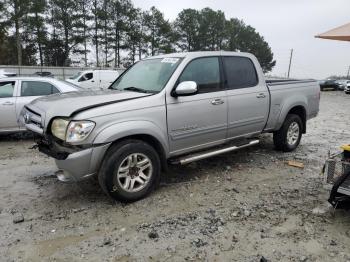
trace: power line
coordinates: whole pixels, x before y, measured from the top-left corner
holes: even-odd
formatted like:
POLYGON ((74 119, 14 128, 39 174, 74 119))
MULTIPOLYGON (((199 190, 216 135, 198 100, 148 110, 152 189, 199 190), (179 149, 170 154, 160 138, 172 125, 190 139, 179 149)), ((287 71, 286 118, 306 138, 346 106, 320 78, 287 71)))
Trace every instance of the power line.
POLYGON ((289 62, 288 75, 287 75, 289 79, 290 75, 290 72, 292 60, 293 54, 293 49, 291 49, 290 58, 289 62))

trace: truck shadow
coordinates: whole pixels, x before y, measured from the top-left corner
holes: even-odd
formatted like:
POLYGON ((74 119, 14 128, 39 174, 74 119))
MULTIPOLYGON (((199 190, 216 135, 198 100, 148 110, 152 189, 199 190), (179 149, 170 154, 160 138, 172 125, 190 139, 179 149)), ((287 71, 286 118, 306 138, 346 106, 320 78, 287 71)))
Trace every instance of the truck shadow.
POLYGON ((279 154, 274 150, 271 135, 264 135, 261 139, 259 144, 255 146, 224 154, 188 164, 183 166, 179 165, 170 165, 167 173, 162 176, 162 183, 165 184, 184 183, 206 178, 211 175, 225 176, 225 173, 237 170, 243 170, 249 167, 258 167, 266 164, 266 160, 269 156, 279 154))
MULTIPOLYGON (((274 151, 270 135, 264 135, 259 145, 233 152, 220 155, 189 164, 184 166, 176 165, 169 165, 169 171, 161 174, 161 182, 160 187, 162 187, 174 184, 189 183, 207 179, 213 176, 225 178, 228 174, 238 170, 241 172, 249 168, 258 168, 268 164, 271 159, 271 155, 276 155, 280 153, 274 151)), ((49 198, 55 197, 59 202, 71 201, 74 199, 79 202, 100 202, 111 201, 102 191, 96 178, 92 178, 78 183, 68 184, 62 183, 58 181, 54 174, 44 174, 35 178, 31 181, 50 192, 49 198)))
POLYGON ((30 132, 28 132, 22 131, 24 132, 12 133, 8 133, 0 134, 0 142, 6 142, 17 141, 19 142, 25 140, 32 140, 34 139, 34 135, 30 132))
MULTIPOLYGON (((162 174, 160 188, 174 184, 189 183, 200 180, 204 180, 211 176, 224 177, 229 173, 237 169, 241 171, 249 167, 256 165, 256 153, 263 150, 267 154, 273 150, 269 142, 263 142, 259 145, 249 148, 243 149, 239 151, 225 154, 196 162, 183 166, 170 166, 168 172, 162 174)), ((36 176, 30 180, 39 187, 40 194, 45 196, 41 200, 51 201, 60 206, 68 206, 75 207, 78 205, 88 205, 95 202, 108 205, 113 204, 121 205, 121 203, 112 200, 104 194, 99 185, 97 178, 93 178, 77 183, 68 184, 60 182, 52 172, 36 176)), ((161 194, 163 190, 157 190, 152 196, 161 194)))

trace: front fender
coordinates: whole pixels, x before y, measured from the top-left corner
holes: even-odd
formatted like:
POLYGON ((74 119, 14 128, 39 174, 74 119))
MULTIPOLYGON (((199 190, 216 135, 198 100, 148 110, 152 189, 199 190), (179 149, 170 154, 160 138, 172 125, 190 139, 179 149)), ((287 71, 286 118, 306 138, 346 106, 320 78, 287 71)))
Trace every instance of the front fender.
POLYGON ((136 120, 134 121, 129 121, 116 123, 112 125, 107 127, 98 133, 94 140, 94 144, 110 143, 120 139, 136 135, 147 135, 151 136, 161 143, 165 153, 168 157, 169 149, 168 144, 167 131, 162 129, 151 121, 136 120))

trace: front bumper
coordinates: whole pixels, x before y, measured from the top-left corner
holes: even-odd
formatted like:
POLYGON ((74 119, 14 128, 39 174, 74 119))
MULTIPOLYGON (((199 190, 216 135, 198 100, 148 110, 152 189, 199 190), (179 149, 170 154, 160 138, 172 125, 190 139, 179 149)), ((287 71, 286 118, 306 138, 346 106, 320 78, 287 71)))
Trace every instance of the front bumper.
POLYGON ((111 143, 95 145, 79 148, 67 148, 54 142, 48 143, 44 143, 42 139, 38 144, 39 151, 45 154, 54 158, 57 166, 59 170, 56 173, 56 175, 60 181, 67 182, 77 182, 85 179, 97 174, 104 156, 107 150, 111 143))
POLYGON ((56 173, 58 179, 64 182, 75 182, 83 180, 97 174, 104 156, 110 144, 109 143, 103 145, 97 146, 87 149, 70 154, 63 160, 55 159, 56 164, 60 171, 56 173))
POLYGON ((45 121, 42 117, 43 113, 38 113, 37 108, 33 109, 31 105, 23 107, 20 117, 20 123, 25 126, 28 130, 32 131, 37 136, 37 144, 40 152, 54 158, 59 171, 56 172, 58 179, 65 182, 74 182, 82 180, 91 176, 97 173, 99 169, 104 156, 111 143, 99 144, 96 145, 92 144, 74 146, 55 139, 52 135, 44 134, 43 126, 45 121))

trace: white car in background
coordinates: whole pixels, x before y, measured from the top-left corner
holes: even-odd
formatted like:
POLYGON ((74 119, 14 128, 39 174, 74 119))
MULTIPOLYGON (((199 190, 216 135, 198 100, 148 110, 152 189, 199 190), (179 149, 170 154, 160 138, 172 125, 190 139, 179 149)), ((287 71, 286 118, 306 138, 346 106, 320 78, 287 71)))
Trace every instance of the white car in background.
POLYGON ((83 88, 92 89, 107 89, 119 76, 119 75, 118 71, 114 70, 86 70, 88 71, 83 71, 79 72, 75 75, 65 80, 79 86, 83 88))
POLYGON ((63 93, 82 90, 80 88, 70 83, 51 78, 33 77, 8 77, 0 79, 0 133, 16 132, 25 130, 25 128, 18 123, 19 115, 23 107, 38 97, 59 93, 63 93))
POLYGON ((7 70, 0 69, 0 78, 11 77, 16 76, 16 73, 5 71, 7 70))
POLYGON ((350 80, 348 80, 344 89, 344 91, 346 94, 350 94, 350 80))

